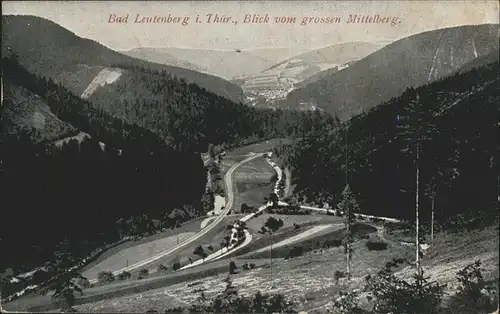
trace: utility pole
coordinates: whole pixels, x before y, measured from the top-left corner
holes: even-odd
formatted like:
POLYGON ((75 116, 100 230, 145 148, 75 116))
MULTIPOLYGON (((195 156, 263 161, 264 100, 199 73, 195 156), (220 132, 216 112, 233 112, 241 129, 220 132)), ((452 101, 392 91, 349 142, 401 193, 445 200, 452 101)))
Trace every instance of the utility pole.
POLYGON ((431 243, 433 242, 434 236, 434 213, 435 201, 435 197, 432 198, 431 213, 431 243))
POLYGON ((273 245, 272 240, 272 233, 271 231, 270 246, 270 270, 271 276, 270 274, 271 280, 271 289, 274 289, 274 285, 272 269, 272 243, 273 245))
POLYGON ((347 125, 346 123, 345 132, 345 174, 346 186, 348 183, 348 169, 347 171, 348 163, 348 142, 347 133, 348 135, 347 129, 347 125))
POLYGON ((416 262, 417 274, 420 275, 420 257, 419 250, 420 252, 419 235, 419 143, 417 140, 416 147, 416 262))

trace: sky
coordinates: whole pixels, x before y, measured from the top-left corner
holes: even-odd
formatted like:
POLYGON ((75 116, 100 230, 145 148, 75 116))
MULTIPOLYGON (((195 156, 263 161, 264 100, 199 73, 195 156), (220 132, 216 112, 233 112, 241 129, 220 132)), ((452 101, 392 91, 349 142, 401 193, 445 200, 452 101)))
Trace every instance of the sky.
POLYGON ((284 47, 300 52, 344 42, 363 41, 387 43, 414 34, 433 29, 464 25, 491 23, 499 23, 499 5, 497 1, 460 0, 446 1, 419 0, 407 1, 359 1, 178 1, 108 1, 83 1, 75 2, 41 1, 2 1, 2 14, 35 15, 52 20, 82 37, 93 39, 115 50, 126 50, 138 47, 171 47, 224 50, 284 47), (396 18, 398 22, 394 25, 386 24, 346 23, 351 14, 396 18), (168 23, 134 23, 137 18, 160 16, 168 16, 188 17, 187 25, 168 23), (243 23, 246 14, 269 15, 269 23, 243 23), (207 23, 207 14, 231 16, 232 20, 228 23, 207 23), (314 17, 323 18, 340 17, 341 23, 314 24, 314 17), (274 17, 296 17, 296 23, 284 24, 274 23, 274 17), (111 14, 118 16, 129 16, 126 23, 109 23, 111 14), (313 23, 302 25, 302 19, 313 17, 313 23), (198 14, 202 23, 196 23, 195 19, 198 14))

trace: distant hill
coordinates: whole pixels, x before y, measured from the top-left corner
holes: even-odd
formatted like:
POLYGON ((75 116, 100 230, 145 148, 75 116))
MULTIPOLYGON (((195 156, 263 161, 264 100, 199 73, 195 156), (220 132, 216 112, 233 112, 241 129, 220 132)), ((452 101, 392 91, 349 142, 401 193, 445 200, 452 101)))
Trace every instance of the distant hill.
POLYGON ((303 53, 276 64, 257 74, 244 76, 235 78, 233 82, 238 83, 242 86, 247 96, 261 96, 270 101, 284 98, 288 92, 303 85, 303 81, 313 77, 318 73, 323 73, 324 70, 338 71, 344 68, 353 61, 359 60, 380 48, 383 45, 361 42, 355 42, 335 45, 303 53))
POLYGON ((274 63, 278 63, 290 58, 298 54, 295 49, 291 48, 281 47, 283 48, 262 48, 248 49, 244 49, 244 51, 252 55, 263 58, 270 61, 274 63))
POLYGON ((217 77, 178 67, 164 65, 157 63, 149 62, 124 55, 108 48, 95 41, 80 37, 50 20, 34 16, 16 15, 2 15, 2 54, 15 53, 19 56, 20 63, 30 71, 39 75, 50 77, 57 81, 62 83, 73 92, 80 95, 98 72, 94 67, 127 65, 164 70, 170 74, 194 83, 216 94, 230 99, 234 101, 241 101, 244 97, 241 87, 217 77))
POLYGON ((154 62, 167 65, 179 67, 195 71, 208 73, 209 72, 205 69, 192 63, 186 61, 175 57, 168 53, 159 51, 158 48, 136 48, 129 50, 125 51, 121 51, 123 54, 140 59, 154 62))
POLYGON ((220 77, 229 80, 237 76, 253 74, 258 72, 273 65, 274 62, 263 57, 256 55, 255 52, 242 50, 220 50, 194 49, 170 47, 164 48, 137 48, 123 53, 136 56, 141 55, 146 59, 152 61, 153 59, 158 62, 166 64, 173 57, 179 60, 192 64, 198 68, 202 69, 206 72, 220 77))
POLYGON ((317 81, 289 93, 285 101, 279 104, 283 107, 315 106, 336 114, 342 119, 346 119, 353 115, 364 111, 403 92, 409 86, 417 87, 451 74, 465 64, 476 58, 489 54, 498 49, 498 24, 483 24, 485 25, 463 26, 429 31, 404 38, 386 46, 341 71, 326 76, 317 81))

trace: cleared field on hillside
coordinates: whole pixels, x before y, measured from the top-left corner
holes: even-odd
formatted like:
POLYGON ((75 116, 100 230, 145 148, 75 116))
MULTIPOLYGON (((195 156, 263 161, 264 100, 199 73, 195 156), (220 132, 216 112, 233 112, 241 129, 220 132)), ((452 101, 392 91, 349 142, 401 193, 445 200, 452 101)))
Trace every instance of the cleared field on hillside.
POLYGON ((92 262, 83 267, 80 272, 84 273, 104 261, 116 255, 120 254, 121 251, 148 243, 154 241, 164 238, 175 236, 182 233, 196 232, 200 229, 200 225, 204 218, 199 218, 194 220, 187 222, 183 224, 179 227, 174 229, 168 229, 160 233, 147 237, 145 237, 137 241, 128 241, 114 247, 100 254, 98 258, 92 262))
MULTIPOLYGON (((213 253, 207 247, 211 245, 215 251, 220 249, 220 243, 229 232, 226 228, 241 218, 238 216, 229 216, 224 218, 222 222, 203 237, 195 241, 181 250, 172 255, 165 257, 153 262, 146 267, 151 273, 156 272, 157 268, 160 264, 164 265, 168 267, 167 273, 173 272, 172 266, 174 262, 180 262, 181 266, 187 265, 190 257, 193 262, 201 258, 199 256, 192 254, 195 248, 200 245, 204 248, 204 251, 208 254, 213 253)), ((137 270, 132 273, 137 273, 137 270)))
POLYGON ((141 261, 172 248, 179 243, 187 239, 195 233, 193 232, 186 232, 173 236, 166 237, 128 248, 120 251, 87 270, 82 273, 83 276, 90 279, 97 278, 98 273, 102 271, 109 271, 113 272, 120 269, 141 261))
POLYGON ((251 230, 252 234, 260 231, 262 226, 264 226, 265 222, 271 217, 283 220, 283 226, 275 232, 279 233, 288 228, 294 228, 294 223, 300 225, 307 223, 324 223, 337 222, 341 220, 337 217, 333 216, 321 215, 289 215, 267 214, 263 214, 259 216, 249 220, 246 224, 249 230, 251 230))
POLYGON ((243 165, 236 170, 234 174, 235 196, 234 208, 235 212, 239 212, 243 203, 257 208, 265 203, 264 199, 270 195, 274 188, 274 183, 272 180, 276 173, 272 167, 266 162, 264 158, 257 158, 243 165))
MULTIPOLYGON (((235 275, 231 275, 234 285, 242 295, 254 294, 258 291, 265 292, 280 292, 293 299, 297 304, 297 310, 306 310, 331 301, 333 294, 344 288, 342 281, 337 285, 333 277, 335 270, 345 270, 345 262, 342 248, 332 248, 316 254, 312 253, 288 260, 278 259, 273 259, 272 271, 274 280, 275 289, 271 289, 269 259, 243 260, 235 259, 237 265, 241 272, 235 275), (242 262, 254 262, 259 268, 247 271, 241 269, 242 262)), ((133 295, 77 306, 78 311, 94 311, 98 312, 113 311, 132 311, 143 312, 152 308, 162 313, 165 308, 190 304, 196 301, 202 291, 209 298, 223 291, 225 287, 224 279, 228 276, 226 272, 202 279, 196 279, 133 295)), ((363 281, 365 275, 375 272, 394 257, 412 256, 410 250, 404 247, 390 245, 388 249, 382 252, 370 251, 365 246, 366 240, 362 240, 355 243, 353 264, 354 284, 363 281)))

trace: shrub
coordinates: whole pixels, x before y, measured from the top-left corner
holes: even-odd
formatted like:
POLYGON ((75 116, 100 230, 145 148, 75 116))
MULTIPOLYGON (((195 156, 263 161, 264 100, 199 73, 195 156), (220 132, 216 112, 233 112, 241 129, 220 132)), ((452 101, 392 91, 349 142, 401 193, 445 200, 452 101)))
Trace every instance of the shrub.
POLYGON ((485 283, 481 270, 481 261, 478 260, 473 263, 467 265, 462 269, 457 272, 456 276, 460 284, 458 291, 451 299, 450 306, 454 314, 455 313, 477 313, 481 312, 490 313, 496 309, 498 302, 498 296, 494 293, 497 289, 485 283))
POLYGON ((294 246, 288 253, 288 255, 284 258, 287 259, 297 257, 302 255, 303 253, 303 248, 300 246, 294 246))
POLYGON ((97 278, 100 283, 107 283, 112 282, 116 279, 115 278, 112 272, 107 271, 103 271, 98 273, 97 278))
POLYGON ((31 279, 32 284, 35 285, 39 285, 46 281, 50 279, 53 274, 41 269, 38 269, 33 275, 31 279))
POLYGON ((345 277, 345 273, 342 271, 337 271, 339 270, 335 271, 334 276, 335 282, 336 280, 337 284, 340 278, 344 278, 345 277))
POLYGON ((180 262, 178 261, 177 261, 173 263, 172 269, 175 271, 176 271, 181 268, 180 262))
POLYGON ((118 276, 119 281, 120 280, 124 280, 132 278, 131 277, 131 273, 126 271, 121 272, 118 276))
POLYGON ((149 274, 149 270, 145 268, 142 268, 139 272, 139 274, 138 279, 142 279, 148 276, 149 274))
POLYGON ((430 282, 424 275, 423 271, 419 274, 414 275, 413 282, 406 281, 395 276, 390 269, 387 267, 374 276, 367 276, 365 290, 368 291, 369 295, 374 301, 373 313, 426 313, 433 314, 439 312, 445 286, 435 282, 430 282))
POLYGON ((342 245, 342 240, 338 239, 335 239, 331 240, 325 240, 323 246, 325 248, 336 247, 340 247, 338 246, 342 245))
POLYGON ((377 242, 367 241, 366 244, 367 248, 371 251, 375 250, 378 251, 382 250, 386 250, 388 245, 384 242, 377 242))
POLYGON ((299 229, 300 227, 301 226, 295 223, 293 225, 295 229, 299 229))
POLYGON ((264 225, 264 226, 268 228, 274 232, 278 230, 279 228, 283 226, 284 223, 283 222, 281 219, 277 219, 273 217, 269 217, 266 221, 264 225))
POLYGON ((249 266, 248 263, 244 263, 242 266, 243 269, 245 270, 249 270, 249 266))
POLYGON ((250 263, 249 265, 250 269, 253 269, 257 266, 253 263, 250 263))
POLYGON ((359 299, 359 291, 353 291, 348 293, 339 292, 339 297, 335 300, 334 305, 335 313, 344 314, 358 314, 365 313, 365 311, 361 309, 358 305, 359 299))
POLYGON ((237 269, 238 269, 234 261, 231 261, 229 264, 229 273, 231 274, 235 274, 237 273, 237 269))
POLYGON ((168 269, 168 267, 162 264, 160 264, 159 266, 158 264, 157 270, 159 273, 163 273, 167 271, 168 269))
POLYGON ((165 310, 165 313, 251 313, 296 313, 293 302, 289 301, 281 294, 266 295, 259 292, 251 296, 239 295, 237 288, 233 286, 230 278, 225 280, 226 284, 225 290, 217 295, 213 298, 207 299, 203 293, 196 303, 187 308, 183 308, 179 307, 165 310))
POLYGON ((79 278, 76 280, 76 284, 81 288, 90 288, 91 286, 90 281, 86 278, 79 278))
POLYGON ((211 245, 210 244, 207 248, 208 250, 213 251, 214 249, 215 248, 211 245))

